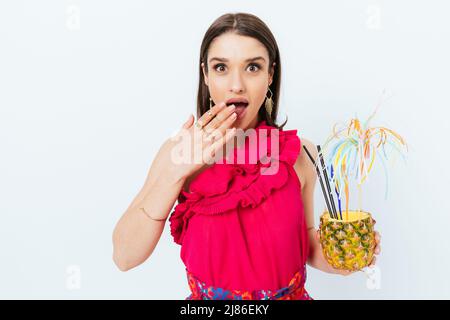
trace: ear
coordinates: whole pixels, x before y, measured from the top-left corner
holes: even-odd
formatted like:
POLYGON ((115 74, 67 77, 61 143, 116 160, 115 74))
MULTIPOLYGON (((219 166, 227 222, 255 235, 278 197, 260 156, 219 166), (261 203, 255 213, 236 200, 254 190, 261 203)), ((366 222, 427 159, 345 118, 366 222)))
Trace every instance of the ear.
POLYGON ((206 71, 204 62, 202 62, 201 65, 202 70, 204 78, 205 85, 208 86, 208 78, 207 73, 206 71))
POLYGON ((274 61, 273 64, 269 73, 269 87, 273 81, 274 69, 276 64, 274 61))

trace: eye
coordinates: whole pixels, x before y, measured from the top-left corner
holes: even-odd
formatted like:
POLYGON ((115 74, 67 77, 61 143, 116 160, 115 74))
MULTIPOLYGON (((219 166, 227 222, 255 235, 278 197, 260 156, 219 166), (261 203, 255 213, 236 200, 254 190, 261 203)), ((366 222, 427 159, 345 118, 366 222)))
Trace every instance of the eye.
POLYGON ((251 67, 256 67, 257 69, 255 72, 259 70, 260 68, 261 70, 261 66, 259 64, 255 63, 252 63, 248 66, 251 67))
POLYGON ((225 65, 221 63, 214 65, 214 70, 221 72, 220 71, 216 69, 219 67, 225 67, 225 65))

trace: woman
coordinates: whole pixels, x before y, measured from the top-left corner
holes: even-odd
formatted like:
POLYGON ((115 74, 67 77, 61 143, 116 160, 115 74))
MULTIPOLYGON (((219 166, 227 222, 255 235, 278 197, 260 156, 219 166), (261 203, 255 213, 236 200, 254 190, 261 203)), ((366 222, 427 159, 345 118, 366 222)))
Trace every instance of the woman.
MULTIPOLYGON (((311 299, 305 288, 306 264, 325 272, 346 275, 351 273, 332 268, 326 261, 321 250, 317 233, 314 229, 313 196, 317 176, 311 161, 301 150, 305 147, 317 158, 316 146, 306 139, 298 137, 297 130, 285 130, 276 123, 281 74, 280 57, 276 41, 267 26, 259 18, 250 14, 239 13, 222 15, 208 29, 201 44, 196 123, 192 114, 174 139, 169 139, 162 145, 153 162, 144 185, 118 223, 113 234, 114 260, 120 270, 125 271, 142 263, 152 254, 169 217, 172 237, 176 243, 181 245, 181 258, 185 264, 191 294, 188 299, 311 299), (195 152, 186 152, 189 161, 174 161, 174 155, 178 152, 180 136, 190 143, 190 151, 200 150, 200 161, 195 161, 195 152), (265 147, 264 159, 257 152, 257 161, 252 162, 245 156, 244 161, 231 163, 218 161, 237 156, 238 152, 250 153, 256 147, 258 151, 265 147), (262 172, 274 163, 278 164, 272 174, 262 172), (243 130, 254 133, 241 139, 243 130), (178 203, 170 215, 176 199, 178 203)), ((378 232, 375 254, 380 252, 378 232)))

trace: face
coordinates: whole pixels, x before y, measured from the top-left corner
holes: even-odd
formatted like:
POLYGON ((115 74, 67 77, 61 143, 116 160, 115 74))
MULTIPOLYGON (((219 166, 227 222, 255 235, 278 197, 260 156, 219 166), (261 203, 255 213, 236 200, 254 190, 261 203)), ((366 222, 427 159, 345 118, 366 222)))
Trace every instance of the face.
POLYGON ((203 72, 205 83, 208 87, 214 105, 232 98, 245 98, 248 102, 247 106, 241 110, 237 110, 238 117, 233 126, 242 129, 252 128, 256 127, 258 119, 258 112, 265 99, 269 86, 272 82, 273 74, 275 64, 274 62, 269 70, 269 58, 267 50, 261 42, 254 38, 230 33, 225 33, 214 39, 211 43, 207 54, 208 62, 208 71, 204 62, 201 64, 203 72))

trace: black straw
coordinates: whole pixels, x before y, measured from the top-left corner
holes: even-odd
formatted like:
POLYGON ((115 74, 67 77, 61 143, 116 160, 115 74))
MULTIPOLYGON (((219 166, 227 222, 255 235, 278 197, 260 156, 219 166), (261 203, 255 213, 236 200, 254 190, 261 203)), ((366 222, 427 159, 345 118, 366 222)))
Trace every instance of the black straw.
POLYGON ((327 171, 324 161, 323 156, 320 145, 317 145, 317 149, 319 153, 319 157, 321 162, 327 188, 328 192, 330 196, 331 203, 334 215, 337 219, 337 212, 334 201, 334 196, 333 198, 332 192, 330 187, 329 182, 327 171))
POLYGON ((304 144, 303 147, 305 150, 308 156, 312 162, 316 170, 316 172, 319 178, 320 183, 322 190, 323 195, 327 206, 329 214, 334 217, 333 212, 331 209, 331 208, 327 193, 326 193, 324 185, 322 178, 322 176, 317 165, 316 165, 315 161, 308 150, 304 144))

